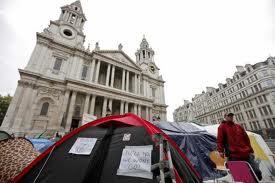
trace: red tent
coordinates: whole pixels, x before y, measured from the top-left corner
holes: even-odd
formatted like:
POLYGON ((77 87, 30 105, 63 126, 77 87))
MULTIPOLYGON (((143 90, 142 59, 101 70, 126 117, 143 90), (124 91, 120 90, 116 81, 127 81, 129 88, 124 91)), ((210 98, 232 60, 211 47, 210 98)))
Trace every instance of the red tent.
MULTIPOLYGON (((159 163, 159 148, 152 137, 156 134, 161 134, 164 139, 170 144, 171 153, 174 169, 175 176, 177 182, 202 182, 201 178, 182 151, 179 148, 174 141, 169 138, 169 136, 164 133, 157 127, 151 123, 133 114, 129 113, 128 114, 115 116, 110 116, 96 120, 78 128, 65 136, 43 153, 21 172, 14 180, 14 182, 91 182, 156 182, 159 174, 159 169, 152 171, 153 177, 152 179, 148 179, 130 176, 121 176, 117 175, 122 152, 125 146, 134 146, 153 145, 152 156, 152 164, 159 163), (72 146, 79 137, 94 137, 98 139, 90 155, 82 156, 68 153, 72 146), (124 134, 131 134, 131 139, 127 141, 122 140, 124 134)), ((168 182, 170 182, 167 177, 168 182)))

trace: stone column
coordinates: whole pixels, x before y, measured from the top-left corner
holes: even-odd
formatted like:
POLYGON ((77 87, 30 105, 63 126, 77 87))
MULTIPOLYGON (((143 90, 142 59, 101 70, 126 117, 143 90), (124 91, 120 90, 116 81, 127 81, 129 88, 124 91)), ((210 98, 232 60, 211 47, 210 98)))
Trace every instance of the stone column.
POLYGON ((92 62, 91 68, 90 81, 93 82, 94 81, 95 67, 95 59, 93 59, 92 62))
POLYGON ((104 99, 102 111, 102 117, 105 117, 106 115, 107 103, 107 99, 105 96, 104 99))
POLYGON ((125 113, 128 113, 128 107, 129 103, 127 102, 125 102, 125 113))
POLYGON ((112 109, 112 105, 113 101, 112 99, 109 99, 109 105, 108 106, 112 113, 113 113, 112 109))
POLYGON ((140 88, 141 84, 141 75, 139 75, 138 84, 138 94, 141 94, 140 88))
POLYGON ((141 116, 141 105, 138 105, 138 116, 142 117, 141 116))
POLYGON ((146 108, 146 120, 149 121, 149 110, 147 105, 146 108))
POLYGON ((24 90, 21 103, 19 107, 18 112, 15 118, 15 121, 13 125, 13 128, 17 130, 18 131, 19 131, 22 125, 23 120, 26 114, 26 109, 29 102, 32 88, 27 84, 24 88, 24 90))
POLYGON ((164 100, 164 92, 163 91, 164 89, 161 85, 160 88, 160 103, 164 104, 165 103, 164 100))
POLYGON ((76 74, 75 78, 80 79, 81 79, 82 75, 82 71, 84 63, 84 60, 82 58, 78 58, 80 59, 77 59, 78 64, 75 66, 77 66, 76 69, 76 74))
POLYGON ((109 86, 110 76, 110 74, 111 64, 108 64, 107 73, 106 80, 106 84, 104 85, 109 86))
MULTIPOLYGON (((160 101, 161 95, 159 87, 157 85, 157 88, 155 90, 155 94, 154 101, 157 103, 162 103, 160 101)), ((153 94, 152 93, 152 95, 153 95, 153 94)))
POLYGON ((64 12, 66 13, 63 15, 63 20, 66 21, 67 21, 68 15, 69 17, 68 12, 64 12))
POLYGON ((124 101, 121 101, 120 108, 120 113, 121 115, 124 114, 124 101))
POLYGON ((137 94, 138 94, 138 81, 137 74, 135 74, 135 88, 134 93, 137 94))
POLYGON ((125 71, 127 72, 126 75, 126 91, 129 92, 129 71, 125 71))
POLYGON ((143 80, 143 86, 144 96, 147 97, 147 81, 145 80, 143 80))
POLYGON ((70 131, 71 124, 72 122, 72 118, 74 111, 75 103, 77 92, 75 91, 73 91, 70 102, 70 104, 67 117, 66 123, 66 127, 65 129, 67 132, 70 131))
POLYGON ((84 106, 83 114, 86 113, 88 113, 89 104, 90 94, 87 93, 86 96, 84 106))
POLYGON ((151 100, 152 98, 152 90, 150 86, 150 83, 148 81, 147 84, 148 96, 151 100))
POLYGON ((137 111, 137 104, 134 104, 134 114, 138 115, 136 114, 138 114, 137 111))
POLYGON ((101 62, 99 59, 98 61, 96 69, 95 78, 95 83, 98 83, 99 76, 100 72, 99 73, 100 69, 101 62))
POLYGON ((24 121, 25 121, 24 127, 28 130, 31 129, 31 128, 33 124, 32 120, 36 106, 37 100, 37 92, 38 94, 37 88, 33 87, 32 90, 31 97, 30 95, 29 106, 28 104, 27 108, 29 111, 27 116, 26 116, 24 121))
POLYGON ((122 90, 125 90, 125 69, 123 69, 122 76, 122 90))
POLYGON ((91 100, 90 105, 90 109, 89 114, 94 115, 94 111, 95 105, 96 95, 93 94, 91 100))
POLYGON ((38 59, 37 58, 36 63, 37 61, 40 63, 36 64, 36 66, 37 70, 35 70, 39 72, 37 73, 44 73, 44 71, 45 67, 44 67, 47 62, 43 61, 48 59, 44 59, 50 54, 46 52, 50 50, 48 48, 44 46, 40 51, 38 59))
POLYGON ((71 15, 73 14, 69 13, 69 16, 67 20, 70 21, 71 17, 71 15))
POLYGON ((81 24, 81 19, 82 18, 78 17, 77 22, 77 23, 78 28, 81 24))
POLYGON ((66 116, 67 116, 69 115, 65 112, 67 112, 68 104, 69 100, 70 92, 69 90, 66 90, 65 95, 63 99, 62 105, 61 114, 58 121, 59 126, 61 126, 62 122, 62 120, 66 120, 66 116))
POLYGON ((14 122, 14 120, 12 120, 14 115, 16 115, 15 112, 16 106, 20 105, 19 102, 21 98, 22 100, 23 88, 21 83, 18 83, 18 85, 14 94, 14 97, 13 97, 11 102, 9 106, 4 119, 2 125, 3 128, 8 128, 12 126, 14 122))
POLYGON ((115 66, 113 64, 112 69, 111 82, 111 87, 114 87, 114 83, 115 71, 115 66))
POLYGON ((150 106, 149 111, 149 121, 152 122, 152 108, 150 106))

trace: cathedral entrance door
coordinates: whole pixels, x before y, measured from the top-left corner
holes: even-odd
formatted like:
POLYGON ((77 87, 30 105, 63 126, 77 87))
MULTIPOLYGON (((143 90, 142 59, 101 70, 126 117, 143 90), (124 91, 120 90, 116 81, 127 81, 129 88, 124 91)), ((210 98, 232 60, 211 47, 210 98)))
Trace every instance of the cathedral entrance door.
POLYGON ((79 121, 81 120, 77 119, 72 119, 71 128, 70 126, 70 131, 71 131, 79 127, 79 121))

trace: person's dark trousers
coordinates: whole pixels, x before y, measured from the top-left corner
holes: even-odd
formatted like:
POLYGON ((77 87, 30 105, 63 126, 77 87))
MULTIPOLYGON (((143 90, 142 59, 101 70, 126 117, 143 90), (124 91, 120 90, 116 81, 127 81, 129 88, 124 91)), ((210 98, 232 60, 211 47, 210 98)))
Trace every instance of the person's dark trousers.
POLYGON ((259 180, 262 180, 262 173, 259 168, 259 165, 255 162, 254 157, 255 156, 250 155, 248 159, 244 160, 244 159, 233 158, 229 158, 230 161, 245 161, 249 163, 256 175, 259 180))

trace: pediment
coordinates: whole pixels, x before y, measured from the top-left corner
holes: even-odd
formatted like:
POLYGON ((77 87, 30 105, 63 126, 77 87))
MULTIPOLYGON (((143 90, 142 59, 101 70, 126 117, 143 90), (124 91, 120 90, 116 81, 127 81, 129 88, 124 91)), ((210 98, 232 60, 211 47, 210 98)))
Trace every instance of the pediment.
POLYGON ((96 52, 98 53, 105 56, 115 60, 119 62, 123 63, 132 67, 134 67, 140 70, 141 69, 127 54, 122 51, 116 50, 107 51, 103 50, 98 51, 96 52))

